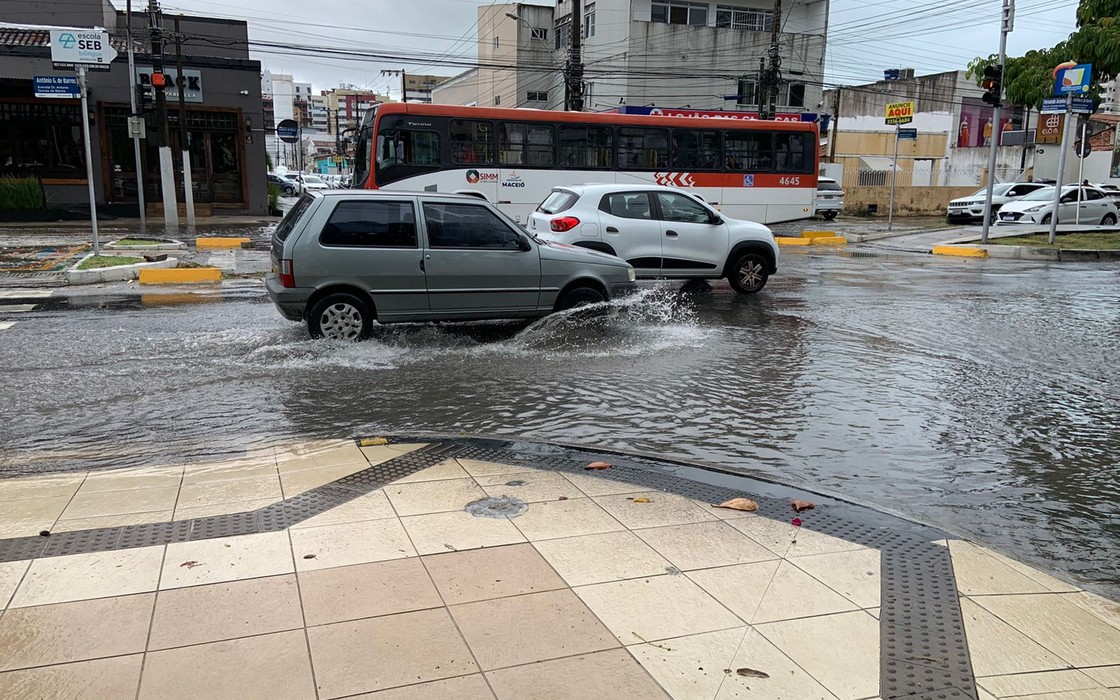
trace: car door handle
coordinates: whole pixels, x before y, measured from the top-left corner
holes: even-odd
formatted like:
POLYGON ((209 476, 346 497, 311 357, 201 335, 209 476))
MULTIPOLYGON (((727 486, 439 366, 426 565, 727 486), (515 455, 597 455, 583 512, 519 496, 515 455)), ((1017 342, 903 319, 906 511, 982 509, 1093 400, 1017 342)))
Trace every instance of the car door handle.
POLYGON ((607 226, 606 228, 606 232, 611 233, 618 233, 619 231, 616 227, 612 226, 607 226))
POLYGON ((668 230, 664 233, 667 237, 676 238, 678 237, 678 233, 676 231, 672 230, 668 230))

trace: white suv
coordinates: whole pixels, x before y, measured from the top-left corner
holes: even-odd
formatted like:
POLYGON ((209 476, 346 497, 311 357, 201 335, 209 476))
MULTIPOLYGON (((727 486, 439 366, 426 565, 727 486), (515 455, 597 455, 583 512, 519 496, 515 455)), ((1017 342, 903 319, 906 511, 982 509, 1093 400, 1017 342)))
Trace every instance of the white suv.
POLYGON ((738 293, 753 293, 761 290, 777 268, 778 246, 769 228, 757 223, 727 218, 695 197, 675 188, 649 185, 594 184, 556 187, 529 218, 527 226, 536 235, 546 240, 597 250, 618 256, 631 264, 640 278, 726 278, 738 293))

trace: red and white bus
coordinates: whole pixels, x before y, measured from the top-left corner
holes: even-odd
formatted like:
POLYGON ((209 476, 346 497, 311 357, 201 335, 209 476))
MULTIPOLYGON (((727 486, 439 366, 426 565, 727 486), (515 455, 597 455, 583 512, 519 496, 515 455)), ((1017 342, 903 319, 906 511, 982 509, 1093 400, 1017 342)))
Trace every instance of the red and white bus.
POLYGON ((656 183, 690 190, 730 216, 768 224, 812 217, 818 174, 818 131, 813 123, 487 108, 388 102, 365 112, 359 131, 352 187, 464 193, 487 199, 522 223, 556 185, 590 183, 656 183))

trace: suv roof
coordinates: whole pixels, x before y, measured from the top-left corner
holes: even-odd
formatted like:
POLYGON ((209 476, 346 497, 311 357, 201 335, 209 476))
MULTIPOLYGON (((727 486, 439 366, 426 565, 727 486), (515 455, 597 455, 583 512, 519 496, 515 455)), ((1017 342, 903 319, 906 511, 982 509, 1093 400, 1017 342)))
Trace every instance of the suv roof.
POLYGON ((479 197, 465 194, 424 191, 392 190, 343 189, 341 190, 307 190, 306 194, 315 197, 338 197, 379 199, 380 198, 399 198, 403 196, 413 196, 429 198, 435 197, 471 201, 484 201, 479 197))

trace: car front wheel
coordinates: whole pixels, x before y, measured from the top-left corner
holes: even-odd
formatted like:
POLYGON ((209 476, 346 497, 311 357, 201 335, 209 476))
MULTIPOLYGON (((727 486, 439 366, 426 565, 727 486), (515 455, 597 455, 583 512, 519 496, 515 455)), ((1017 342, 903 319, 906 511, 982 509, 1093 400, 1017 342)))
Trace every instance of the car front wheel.
POLYGON ((356 296, 345 293, 337 293, 328 295, 316 303, 307 318, 308 328, 311 338, 326 338, 334 340, 359 341, 369 338, 372 332, 373 315, 368 305, 356 296))
POLYGON ((767 263, 762 256, 754 253, 748 253, 741 256, 733 263, 728 274, 728 281, 735 291, 742 294, 752 294, 761 290, 765 285, 768 279, 767 263))
POLYGON ((555 308, 556 311, 562 311, 574 308, 608 301, 606 295, 596 289, 589 287, 577 287, 564 293, 557 302, 555 308))

